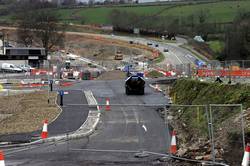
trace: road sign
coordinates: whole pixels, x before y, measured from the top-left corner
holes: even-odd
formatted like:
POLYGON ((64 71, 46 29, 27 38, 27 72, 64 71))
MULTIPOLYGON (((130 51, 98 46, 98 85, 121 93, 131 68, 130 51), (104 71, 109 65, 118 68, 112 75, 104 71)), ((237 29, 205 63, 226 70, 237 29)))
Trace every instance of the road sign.
POLYGON ((67 91, 59 90, 58 93, 60 96, 66 95, 70 93, 67 91))
POLYGON ((64 95, 64 91, 62 90, 60 90, 59 93, 60 96, 63 96, 64 95))
POLYGON ((62 90, 59 91, 60 97, 60 106, 63 106, 63 99, 64 91, 62 90))

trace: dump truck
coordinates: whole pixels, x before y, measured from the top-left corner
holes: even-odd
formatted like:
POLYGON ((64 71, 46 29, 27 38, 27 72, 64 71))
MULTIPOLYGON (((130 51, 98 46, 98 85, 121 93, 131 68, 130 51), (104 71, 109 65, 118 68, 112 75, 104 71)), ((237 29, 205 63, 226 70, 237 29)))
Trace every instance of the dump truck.
POLYGON ((137 75, 134 75, 130 76, 126 79, 125 84, 125 91, 127 95, 133 94, 144 95, 145 83, 145 81, 141 76, 137 75))
POLYGON ((123 55, 121 51, 117 51, 114 59, 117 60, 123 60, 123 55))

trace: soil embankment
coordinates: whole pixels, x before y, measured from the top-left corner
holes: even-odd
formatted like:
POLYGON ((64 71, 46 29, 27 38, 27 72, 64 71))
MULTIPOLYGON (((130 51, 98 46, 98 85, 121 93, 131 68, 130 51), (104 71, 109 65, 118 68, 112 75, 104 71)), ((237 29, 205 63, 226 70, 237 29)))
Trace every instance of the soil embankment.
MULTIPOLYGON (((215 143, 215 154, 216 160, 225 160, 225 162, 231 165, 239 165, 241 161, 244 152, 243 147, 241 123, 241 111, 240 106, 233 106, 225 105, 223 106, 217 105, 210 107, 205 107, 201 106, 189 107, 170 107, 169 111, 172 117, 171 125, 176 129, 179 134, 179 154, 185 157, 200 159, 207 160, 205 159, 211 160, 211 150, 212 148, 208 138, 212 135, 208 130, 208 121, 212 119, 209 113, 210 109, 213 119, 212 123, 213 125, 213 131, 215 143)), ((197 105, 220 104, 243 104, 243 114, 245 122, 246 141, 249 141, 248 134, 249 136, 250 112, 250 86, 245 84, 228 85, 217 83, 209 83, 186 79, 180 79, 175 82, 170 92, 170 96, 172 97, 174 104, 181 105, 197 105)))

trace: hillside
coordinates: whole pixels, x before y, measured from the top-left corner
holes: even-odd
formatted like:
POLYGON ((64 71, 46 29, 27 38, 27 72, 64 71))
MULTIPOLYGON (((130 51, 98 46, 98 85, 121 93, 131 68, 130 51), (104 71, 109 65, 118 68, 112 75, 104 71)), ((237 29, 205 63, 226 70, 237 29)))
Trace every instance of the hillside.
MULTIPOLYGON (((195 15, 202 10, 208 13, 208 22, 226 23, 232 21, 239 11, 242 12, 250 12, 250 1, 242 0, 238 1, 224 1, 208 3, 202 3, 198 4, 194 3, 182 4, 171 4, 149 5, 142 5, 136 6, 138 5, 129 6, 93 7, 76 8, 68 9, 54 9, 52 10, 59 14, 62 22, 81 24, 110 24, 111 22, 109 18, 109 14, 110 14, 112 10, 118 10, 122 11, 133 12, 140 15, 146 15, 150 16, 154 15, 165 16, 170 16, 178 18, 182 17, 184 18, 191 15, 195 15)), ((7 15, 2 14, 0 17, 0 21, 8 21, 12 18, 11 14, 7 15)), ((5 6, 0 6, 0 11, 5 10, 5 6)))
MULTIPOLYGON (((243 149, 242 133, 241 112, 240 106, 227 105, 214 105, 210 107, 200 106, 177 106, 175 105, 169 108, 170 112, 174 119, 170 123, 173 128, 180 134, 178 135, 179 141, 179 148, 183 156, 189 157, 194 155, 194 151, 196 152, 196 156, 201 156, 203 159, 210 158, 211 151, 211 147, 209 143, 209 138, 211 134, 208 129, 208 119, 213 125, 213 131, 215 144, 216 158, 218 160, 224 160, 231 165, 238 165, 241 161, 243 149)), ((249 109, 243 112, 246 136, 245 139, 249 142, 249 133, 250 129, 249 125, 250 115, 250 102, 250 86, 244 84, 228 85, 217 83, 207 83, 194 80, 182 79, 175 82, 170 93, 175 104, 182 105, 196 105, 219 104, 242 104, 244 109, 249 109)))
POLYGON ((173 87, 173 89, 171 95, 175 95, 176 96, 175 101, 176 104, 238 104, 242 103, 245 108, 249 108, 250 106, 250 86, 244 85, 246 84, 240 84, 232 85, 213 83, 209 83, 201 82, 193 80, 189 80, 181 79, 183 80, 178 80, 173 87))
POLYGON ((71 9, 61 9, 56 11, 62 15, 62 20, 70 21, 76 23, 80 23, 81 19, 83 19, 89 24, 93 23, 100 24, 109 24, 111 23, 108 17, 112 10, 118 10, 130 12, 133 12, 140 15, 158 15, 162 16, 185 17, 197 13, 201 10, 207 11, 209 15, 208 16, 208 21, 211 22, 217 21, 215 22, 222 23, 231 22, 237 14, 237 12, 242 11, 250 12, 250 1, 230 1, 202 4, 180 5, 168 5, 152 6, 118 7, 105 7, 93 8, 71 9))

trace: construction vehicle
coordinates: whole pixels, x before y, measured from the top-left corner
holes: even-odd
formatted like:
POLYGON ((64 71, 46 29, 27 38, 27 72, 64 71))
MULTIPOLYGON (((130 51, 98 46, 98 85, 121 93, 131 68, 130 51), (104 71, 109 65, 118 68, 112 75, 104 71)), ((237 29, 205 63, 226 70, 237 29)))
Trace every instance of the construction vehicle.
POLYGON ((126 79, 125 84, 125 90, 127 95, 133 94, 144 95, 145 84, 145 80, 140 76, 142 75, 134 75, 130 76, 126 79))
POLYGON ((122 51, 117 51, 114 59, 117 60, 123 60, 123 56, 121 52, 122 51))

